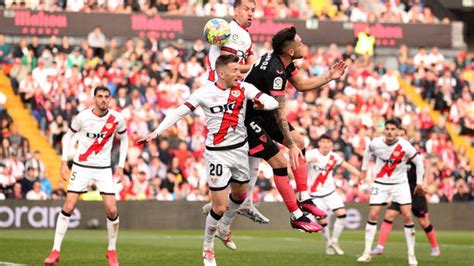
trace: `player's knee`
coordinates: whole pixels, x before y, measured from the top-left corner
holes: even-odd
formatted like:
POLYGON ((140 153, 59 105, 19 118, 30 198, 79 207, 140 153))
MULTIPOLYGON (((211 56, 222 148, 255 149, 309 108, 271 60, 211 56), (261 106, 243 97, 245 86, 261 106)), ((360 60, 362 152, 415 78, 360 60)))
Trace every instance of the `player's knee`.
POLYGON ((63 206, 62 210, 66 213, 70 214, 74 211, 75 207, 76 206, 72 203, 68 203, 66 202, 63 206))
POLYGON ((106 209, 106 213, 107 217, 113 219, 117 217, 118 213, 118 211, 116 207, 114 206, 110 206, 112 207, 107 207, 106 209))
POLYGON ((369 220, 372 221, 377 221, 378 217, 378 213, 376 212, 370 212, 369 215, 369 220))
POLYGON ((227 208, 228 207, 224 204, 220 205, 213 206, 212 210, 213 210, 215 214, 220 215, 222 216, 225 212, 227 208))
POLYGON ((268 162, 273 169, 280 168, 286 168, 288 163, 287 161, 281 152, 280 152, 268 160, 268 162))

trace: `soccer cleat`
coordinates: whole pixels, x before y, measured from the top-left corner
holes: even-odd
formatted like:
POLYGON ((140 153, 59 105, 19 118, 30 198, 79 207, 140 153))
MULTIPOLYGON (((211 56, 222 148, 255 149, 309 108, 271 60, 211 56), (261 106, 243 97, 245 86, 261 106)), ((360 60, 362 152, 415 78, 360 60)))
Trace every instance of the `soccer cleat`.
POLYGON ((106 254, 106 258, 108 259, 108 265, 111 266, 119 266, 119 261, 118 263, 117 255, 115 250, 108 250, 106 254))
POLYGON ((437 248, 432 248, 430 255, 430 256, 434 256, 436 257, 441 255, 439 247, 435 247, 437 248))
POLYGON ((59 262, 60 258, 60 251, 56 250, 52 250, 49 255, 44 261, 44 264, 47 265, 53 265, 58 262, 59 262))
POLYGON ((416 259, 415 255, 409 255, 408 258, 408 264, 411 265, 418 265, 417 259, 416 259))
POLYGON ((371 257, 370 253, 365 253, 357 259, 357 262, 369 262, 371 261, 371 257))
POLYGON ((215 253, 213 249, 204 249, 203 252, 203 260, 204 266, 216 266, 215 253))
POLYGON ((326 246, 326 254, 329 255, 334 255, 335 253, 335 251, 332 247, 330 242, 328 242, 326 246))
POLYGON ((384 251, 384 249, 382 247, 378 246, 376 248, 371 251, 371 255, 375 256, 378 255, 383 255, 384 251))
POLYGON ((204 215, 208 215, 212 208, 212 203, 210 202, 202 206, 202 212, 204 215))
POLYGON ((311 233, 316 232, 323 230, 323 227, 320 225, 311 221, 306 215, 304 215, 297 219, 294 219, 290 218, 290 224, 292 228, 304 231, 305 232, 311 233))
POLYGON ((314 216, 317 218, 323 218, 327 216, 326 212, 323 211, 318 208, 311 199, 306 200, 301 202, 298 202, 298 206, 304 211, 309 212, 314 216))
POLYGON ((215 236, 222 241, 225 246, 229 249, 231 250, 235 250, 237 249, 236 245, 233 241, 232 238, 232 234, 230 228, 229 230, 227 234, 226 234, 218 228, 218 229, 215 236))
POLYGON ((268 224, 270 220, 261 213, 258 210, 252 203, 248 204, 242 204, 238 211, 238 214, 242 215, 250 219, 255 222, 262 224, 268 224))
POLYGON ((335 251, 336 254, 340 255, 344 255, 344 252, 341 247, 340 247, 338 242, 331 242, 330 244, 331 248, 335 251))

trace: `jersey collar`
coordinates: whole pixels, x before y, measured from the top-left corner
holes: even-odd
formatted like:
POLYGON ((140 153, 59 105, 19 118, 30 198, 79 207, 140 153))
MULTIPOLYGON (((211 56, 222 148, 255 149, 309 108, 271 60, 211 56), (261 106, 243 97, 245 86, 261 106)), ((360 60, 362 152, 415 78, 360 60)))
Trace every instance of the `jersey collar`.
POLYGON ((400 139, 400 137, 397 137, 397 139, 394 143, 390 144, 387 143, 385 137, 384 140, 384 144, 390 147, 398 143, 400 139))
POLYGON ((248 28, 245 27, 240 24, 234 19, 232 20, 241 28, 248 32, 248 28))
POLYGON ((222 87, 216 82, 214 83, 217 88, 224 91, 225 90, 227 89, 222 87))
POLYGON ((101 115, 99 115, 94 112, 94 108, 92 108, 91 111, 94 115, 100 118, 101 118, 107 115, 109 111, 107 108, 107 110, 104 114, 100 116, 101 115))

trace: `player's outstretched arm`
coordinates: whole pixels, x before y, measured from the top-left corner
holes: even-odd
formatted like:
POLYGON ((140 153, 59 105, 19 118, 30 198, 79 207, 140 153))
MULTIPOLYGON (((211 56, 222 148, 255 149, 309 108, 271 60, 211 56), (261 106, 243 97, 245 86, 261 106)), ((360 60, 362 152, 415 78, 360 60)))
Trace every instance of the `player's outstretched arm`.
POLYGON ((156 129, 145 137, 141 139, 136 143, 139 144, 143 144, 150 141, 154 139, 170 128, 172 126, 177 123, 180 119, 192 112, 192 111, 188 105, 184 104, 169 112, 169 113, 156 129))
POLYGON ((360 176, 361 174, 361 172, 355 167, 346 161, 345 160, 342 164, 343 167, 349 171, 349 172, 355 176, 360 176))
POLYGON ((298 91, 305 91, 317 89, 326 84, 332 80, 339 79, 344 73, 347 67, 345 63, 341 61, 339 61, 330 66, 329 71, 322 75, 314 77, 306 78, 300 73, 297 74, 290 78, 290 81, 295 87, 298 91))

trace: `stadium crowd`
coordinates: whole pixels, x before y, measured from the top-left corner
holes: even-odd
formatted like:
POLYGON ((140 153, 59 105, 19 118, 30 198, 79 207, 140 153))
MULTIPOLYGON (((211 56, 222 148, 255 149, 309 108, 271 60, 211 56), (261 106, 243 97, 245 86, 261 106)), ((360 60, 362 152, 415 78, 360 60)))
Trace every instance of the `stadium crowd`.
MULTIPOLYGON (((257 9, 255 13, 255 18, 296 18, 305 19, 316 18, 320 20, 327 20, 361 22, 421 23, 431 24, 436 23, 450 23, 448 18, 437 18, 433 13, 430 7, 426 5, 424 0, 321 0, 257 0, 257 9)), ((14 9, 27 8, 32 10, 82 12, 103 12, 120 13, 143 12, 151 15, 160 14, 210 16, 217 17, 232 16, 233 10, 233 0, 210 0, 206 1, 184 0, 67 0, 47 1, 31 0, 27 1, 21 0, 5 0, 0 2, 8 9, 14 9)))
MULTIPOLYGON (((130 144, 124 177, 118 181, 118 197, 122 200, 142 199, 200 201, 209 199, 203 155, 206 130, 202 113, 198 109, 194 114, 179 122, 161 138, 144 147, 136 144, 137 140, 155 128, 168 111, 179 104, 207 79, 205 63, 208 46, 200 40, 190 43, 180 41, 163 43, 155 39, 128 40, 121 46, 114 40, 101 39, 99 28, 95 38, 88 38, 78 46, 71 46, 67 37, 60 39, 52 36, 47 44, 41 45, 38 38, 22 39, 16 47, 6 43, 0 34, 0 63, 7 66, 12 86, 38 121, 40 128, 59 153, 61 149, 61 140, 75 114, 91 105, 93 87, 106 84, 112 92, 111 108, 122 112, 127 121, 130 144)), ((357 56, 351 44, 343 48, 333 44, 328 47, 307 48, 306 57, 298 62, 299 70, 309 75, 322 74, 335 60, 345 60, 349 67, 346 75, 339 81, 330 83, 319 90, 301 94, 290 87, 287 91, 287 110, 289 121, 304 134, 308 148, 314 148, 318 137, 325 132, 334 140, 334 149, 353 165, 359 168, 366 143, 383 132, 383 123, 386 118, 399 117, 411 140, 425 158, 427 170, 426 187, 428 200, 433 203, 472 200, 474 184, 467 154, 464 150, 456 151, 445 126, 447 121, 459 124, 462 134, 472 136, 474 125, 472 97, 474 93, 473 74, 474 60, 461 51, 453 63, 445 59, 435 47, 428 51, 422 47, 416 54, 410 54, 407 47, 400 46, 399 69, 389 69, 367 56, 357 56), (426 109, 421 110, 402 93, 398 79, 399 74, 411 80, 426 100, 433 102, 434 108, 445 114, 436 125, 426 109)), ((56 199, 64 197, 64 184, 61 180, 53 191, 46 175, 40 152, 29 150, 29 140, 22 137, 3 106, 5 97, 0 95, 0 124, 2 144, 0 148, 0 182, 3 192, 0 197, 36 199, 56 199)), ((356 176, 352 176, 344 169, 336 169, 338 192, 349 202, 368 202, 370 187, 368 183, 358 184, 356 176)), ((272 181, 272 170, 262 161, 254 195, 255 201, 281 201, 280 197, 272 181)), ((254 49, 258 56, 268 52, 270 45, 266 43, 254 49)), ((91 193, 84 195, 85 200, 100 197, 91 183, 91 193)), ((118 148, 113 150, 112 159, 118 160, 118 148)))

